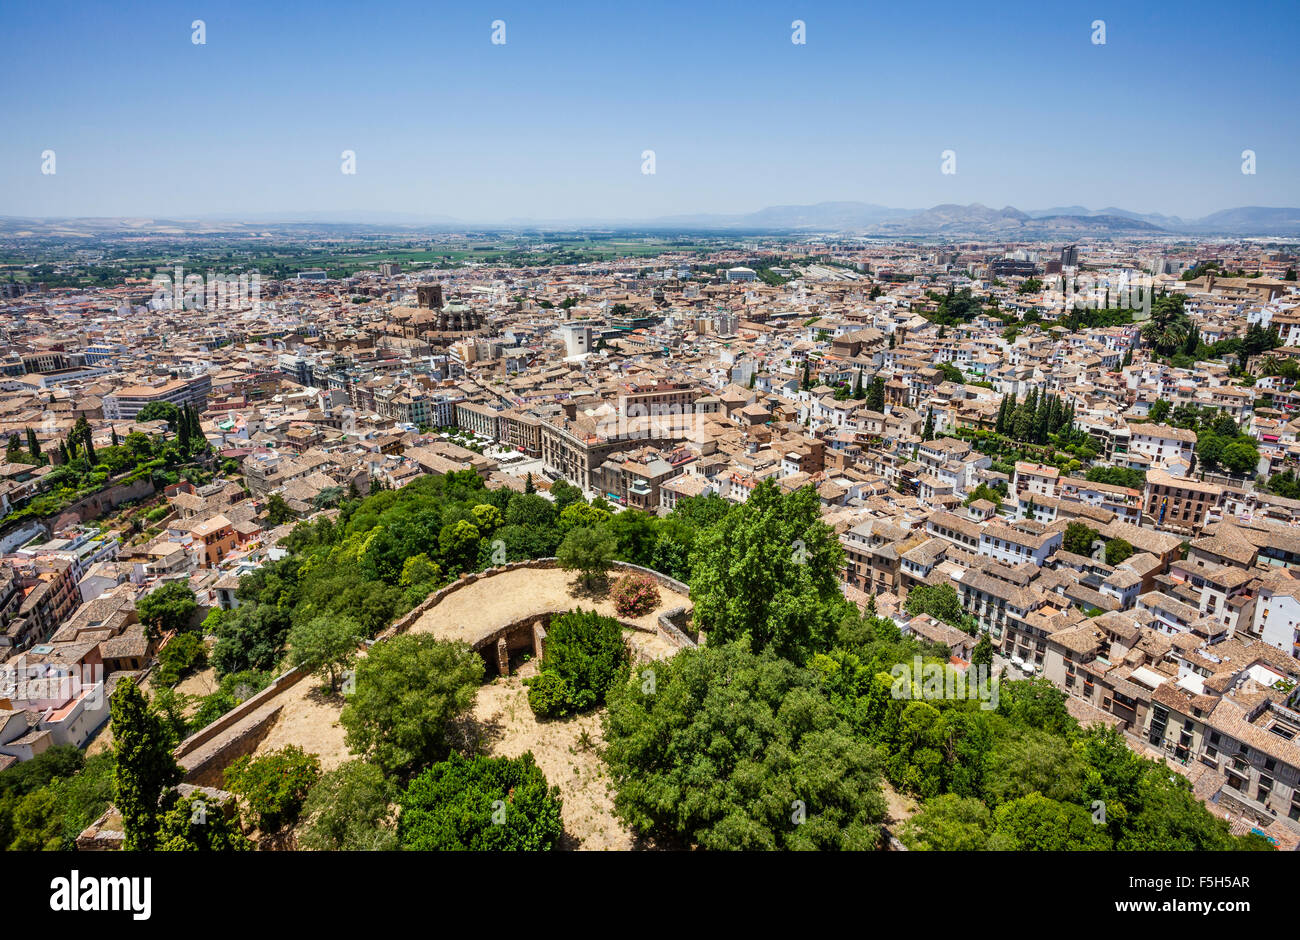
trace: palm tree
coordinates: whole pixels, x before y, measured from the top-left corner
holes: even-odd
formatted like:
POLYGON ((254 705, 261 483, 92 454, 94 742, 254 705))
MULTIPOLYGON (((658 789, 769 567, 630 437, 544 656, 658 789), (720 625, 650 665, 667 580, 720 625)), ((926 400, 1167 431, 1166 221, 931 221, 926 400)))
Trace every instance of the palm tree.
POLYGON ((1192 328, 1190 317, 1184 311, 1185 296, 1179 295, 1175 297, 1163 296, 1157 299, 1153 306, 1151 319, 1141 327, 1141 337, 1159 353, 1169 355, 1179 350, 1186 342, 1192 328))

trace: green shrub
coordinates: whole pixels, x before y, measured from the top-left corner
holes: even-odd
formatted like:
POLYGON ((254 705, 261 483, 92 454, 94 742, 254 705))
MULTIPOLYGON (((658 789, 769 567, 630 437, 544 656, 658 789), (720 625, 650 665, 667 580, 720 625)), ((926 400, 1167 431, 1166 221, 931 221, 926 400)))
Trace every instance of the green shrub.
POLYGON ((327 773, 313 786, 301 812, 304 823, 298 839, 299 846, 311 850, 386 850, 396 848, 396 834, 393 827, 389 805, 395 795, 393 786, 375 765, 352 759, 327 773))
POLYGON ((156 675, 161 683, 168 686, 174 686, 188 673, 205 665, 207 660, 207 650, 201 635, 193 632, 176 634, 158 653, 159 666, 156 675))
POLYGON ((200 730, 270 684, 271 674, 252 670, 247 670, 228 674, 223 676, 216 691, 202 698, 198 709, 189 719, 190 732, 200 730))
POLYGON ((562 717, 568 713, 569 693, 568 683, 560 676, 553 672, 543 672, 529 682, 528 702, 536 717, 544 719, 562 717))
MULTIPOLYGON (((616 619, 590 611, 576 609, 553 619, 548 632, 539 674, 532 687, 542 686, 535 699, 547 712, 534 711, 540 717, 550 717, 584 710, 602 703, 618 669, 628 659, 621 626, 616 619), (563 695, 563 707, 557 704, 556 697, 563 695), (543 679, 548 673, 555 678, 543 679)), ((534 701, 534 694, 530 688, 530 706, 534 701)))
POLYGON ((276 830, 285 823, 296 819, 309 791, 321 775, 319 759, 313 754, 308 754, 294 744, 258 757, 246 756, 239 758, 225 770, 225 788, 243 799, 248 809, 258 815, 258 827, 264 831, 276 830))
POLYGON ((482 757, 466 758, 454 753, 446 761, 433 765, 414 779, 401 797, 397 833, 402 847, 409 850, 549 851, 563 832, 559 787, 551 787, 529 751, 518 758, 482 757))

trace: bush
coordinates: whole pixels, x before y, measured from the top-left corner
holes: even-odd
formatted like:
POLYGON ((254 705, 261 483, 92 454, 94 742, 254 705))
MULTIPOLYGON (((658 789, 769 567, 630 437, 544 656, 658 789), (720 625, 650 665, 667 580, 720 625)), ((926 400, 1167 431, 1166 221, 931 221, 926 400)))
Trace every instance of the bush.
POLYGON ((708 850, 813 849, 868 850, 878 848, 886 805, 879 784, 880 750, 838 715, 818 673, 798 667, 768 651, 759 656, 742 643, 684 650, 668 660, 654 663, 655 685, 647 686, 641 676, 624 671, 625 680, 611 687, 604 723, 605 758, 615 792, 615 813, 637 832, 708 850), (796 798, 804 803, 807 815, 801 824, 792 824, 791 804, 796 798))
POLYGON ((305 821, 298 839, 300 847, 311 850, 351 850, 377 851, 396 848, 396 835, 392 825, 389 805, 395 795, 393 786, 376 766, 357 760, 352 760, 325 774, 312 788, 300 813, 305 821))
POLYGON ((202 698, 198 708, 189 718, 189 730, 193 732, 201 729, 269 685, 272 677, 269 673, 248 670, 224 675, 216 691, 202 698))
POLYGON ((163 632, 186 629, 198 608, 194 595, 185 581, 169 581, 140 599, 136 606, 139 619, 148 626, 151 637, 163 632))
POLYGON ((561 717, 568 713, 569 687, 565 679, 553 672, 543 672, 529 682, 528 702, 535 715, 539 718, 545 719, 561 717))
POLYGON ((202 637, 196 632, 176 634, 158 653, 159 666, 156 674, 159 681, 166 686, 174 686, 190 671, 205 666, 207 661, 207 649, 202 637))
POLYGON ((654 610, 660 605, 661 599, 655 580, 649 576, 630 574, 617 580, 611 590, 611 599, 616 610, 621 616, 630 617, 642 616, 654 610))
MULTIPOLYGON (((553 717, 587 709, 602 703, 618 669, 627 659, 621 626, 615 618, 576 609, 553 620, 547 634, 539 676, 533 680, 532 687, 542 686, 535 699, 546 712, 534 710, 538 717, 553 717), (555 700, 562 695, 562 706, 555 700)), ((530 688, 530 706, 535 698, 530 688)))
POLYGON ((258 814, 258 827, 264 831, 271 831, 296 819, 309 791, 321 775, 319 759, 313 754, 308 754, 295 744, 259 757, 246 756, 239 758, 225 770, 225 788, 243 798, 249 810, 258 814))
POLYGON ((401 798, 397 833, 403 849, 426 851, 455 850, 488 851, 549 851, 563 832, 559 787, 551 787, 529 751, 518 758, 482 757, 466 758, 455 754, 416 777, 401 798))
POLYGON ((1114 566, 1118 565, 1134 554, 1134 548, 1130 543, 1121 538, 1116 538, 1106 542, 1105 555, 1107 564, 1114 566))
POLYGON ((175 799, 172 805, 161 814, 159 822, 158 851, 249 851, 254 846, 241 832, 236 820, 227 819, 219 806, 210 803, 198 793, 187 797, 175 799))
MULTIPOLYGON (((602 582, 608 569, 613 562, 616 550, 616 543, 606 530, 580 526, 570 530, 556 550, 556 557, 561 568, 567 571, 578 571, 583 588, 593 589, 602 582)), ((571 506, 570 510, 589 507, 571 506)))

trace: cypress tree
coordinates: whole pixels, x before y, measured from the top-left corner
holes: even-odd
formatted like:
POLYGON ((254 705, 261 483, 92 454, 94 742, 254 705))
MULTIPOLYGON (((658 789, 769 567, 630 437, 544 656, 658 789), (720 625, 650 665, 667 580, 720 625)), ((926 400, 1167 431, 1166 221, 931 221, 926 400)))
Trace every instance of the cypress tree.
POLYGON ((151 850, 155 848, 162 794, 181 780, 181 773, 172 755, 172 741, 161 719, 149 710, 148 701, 133 679, 124 679, 115 691, 110 704, 111 724, 116 756, 113 778, 114 803, 123 818, 124 850, 151 850))
POLYGON ((31 427, 26 427, 26 433, 28 449, 32 457, 37 458, 41 458, 41 451, 39 442, 34 431, 31 427))
POLYGON ((876 412, 883 413, 884 409, 884 380, 877 375, 872 381, 866 397, 866 406, 868 410, 876 412))

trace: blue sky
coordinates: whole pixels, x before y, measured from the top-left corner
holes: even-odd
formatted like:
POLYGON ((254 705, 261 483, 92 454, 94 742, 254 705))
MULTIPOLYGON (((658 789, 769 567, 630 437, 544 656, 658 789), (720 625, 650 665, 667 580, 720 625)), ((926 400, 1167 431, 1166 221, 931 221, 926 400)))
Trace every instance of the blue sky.
POLYGON ((910 209, 953 201, 1034 209, 1073 204, 1195 216, 1238 205, 1300 206, 1300 120, 1296 110, 1297 68, 1284 40, 1300 33, 1300 3, 1266 1, 1238 9, 1218 3, 1050 2, 888 2, 560 3, 192 2, 10 2, 0 7, 6 54, 0 58, 0 215, 275 216, 388 212, 488 221, 512 218, 644 218, 681 213, 753 211, 767 205, 854 199, 910 209), (940 174, 940 154, 957 152, 957 174, 940 174), (1256 175, 1241 174, 1241 151, 1257 153, 1256 175), (55 150, 57 173, 41 175, 41 152, 55 150), (491 44, 491 22, 506 21, 506 45, 491 44), (339 171, 343 150, 356 151, 356 175, 339 171), (790 43, 794 19, 806 22, 806 46, 790 43), (656 151, 656 174, 641 174, 641 152, 656 151), (206 22, 206 45, 192 44, 190 23, 206 22), (1106 20, 1106 45, 1090 41, 1095 19, 1106 20))

